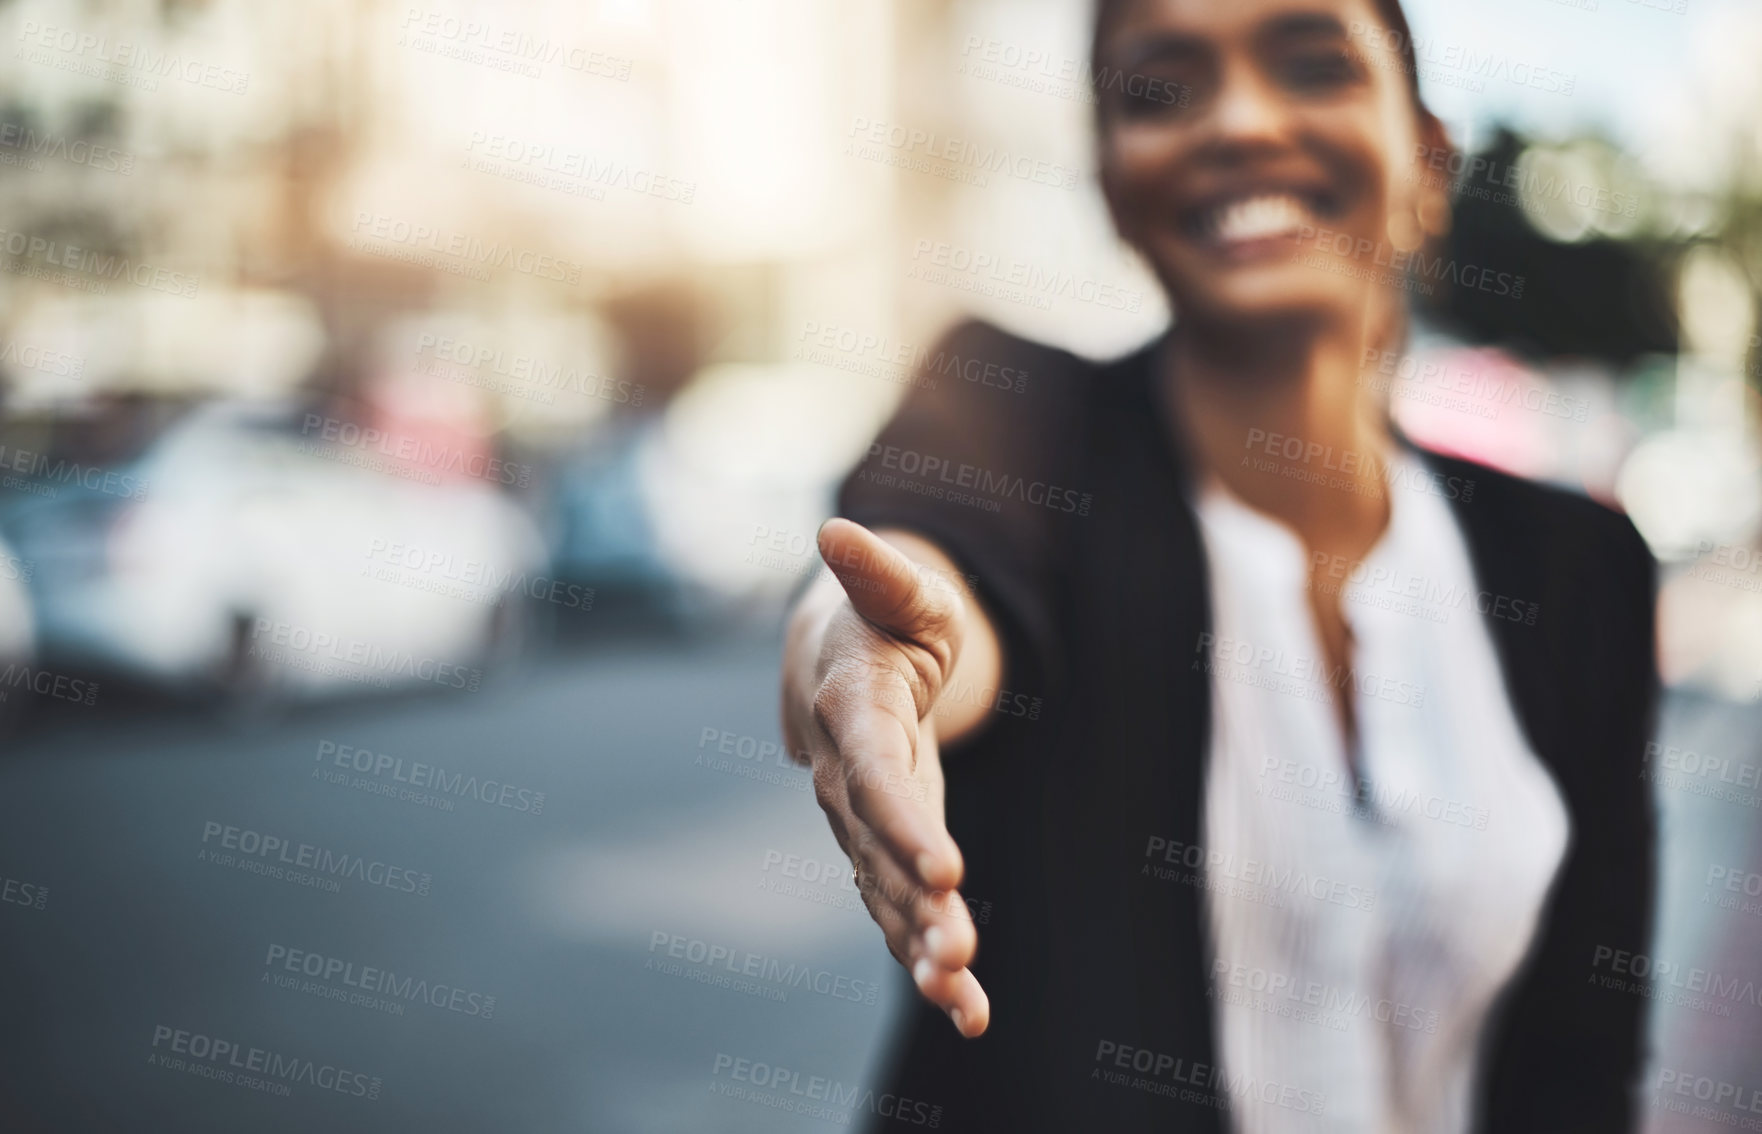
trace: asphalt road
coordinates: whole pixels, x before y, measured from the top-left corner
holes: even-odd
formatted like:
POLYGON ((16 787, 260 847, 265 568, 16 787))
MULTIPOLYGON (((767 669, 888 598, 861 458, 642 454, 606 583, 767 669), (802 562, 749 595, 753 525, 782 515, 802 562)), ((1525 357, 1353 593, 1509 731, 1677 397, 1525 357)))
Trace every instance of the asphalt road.
MULTIPOLYGON (((773 641, 639 641, 531 660, 475 693, 332 704, 251 720, 102 694, 94 707, 64 706, 0 750, 0 1122, 9 1131, 469 1131, 528 1132, 825 1131, 854 1125, 903 982, 851 890, 804 773, 775 750, 773 641)), ((1762 873, 1758 806, 1699 772, 1659 783, 1665 838, 1658 957, 1762 984, 1762 914, 1721 907, 1714 868, 1762 873)), ((1645 1098, 1654 1134, 1710 1129, 1707 1119, 1665 1109, 1662 1069, 1761 1087, 1762 1008, 1736 997, 1725 1012, 1660 1005, 1645 1098)), ((1761 709, 1678 697, 1669 702, 1662 742, 1726 760, 1722 778, 1743 783, 1762 748, 1761 709)))
POLYGON ((627 645, 599 655, 550 657, 473 693, 311 708, 266 722, 136 705, 67 713, 9 745, 0 761, 0 876, 14 883, 0 910, 0 1097, 8 1131, 826 1131, 855 1116, 796 1114, 744 1096, 789 1070, 804 1093, 813 1077, 837 1082, 846 1101, 868 1073, 898 990, 894 965, 842 877, 806 864, 840 860, 802 772, 758 745, 776 739, 773 643, 627 645))

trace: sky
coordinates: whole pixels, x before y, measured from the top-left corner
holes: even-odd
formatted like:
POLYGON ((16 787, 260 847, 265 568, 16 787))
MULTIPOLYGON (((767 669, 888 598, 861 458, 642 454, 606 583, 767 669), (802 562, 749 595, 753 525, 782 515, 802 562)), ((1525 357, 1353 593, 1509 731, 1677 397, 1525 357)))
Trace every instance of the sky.
MULTIPOLYGON (((1563 137, 1589 128, 1610 135, 1665 181, 1693 185, 1715 176, 1728 150, 1719 131, 1730 122, 1747 120, 1753 129, 1762 111, 1758 59, 1762 57, 1762 4, 1754 0, 1431 0, 1405 0, 1421 57, 1422 87, 1431 106, 1457 134, 1502 116, 1543 137, 1563 137), (1460 62, 1465 52, 1505 64, 1498 75, 1486 77, 1460 62), (1539 88, 1527 87, 1507 76, 1534 74, 1540 68, 1539 88), (1561 87, 1569 75, 1574 89, 1568 94, 1546 88, 1561 87), (1480 91, 1459 85, 1479 80, 1480 91)), ((1479 139, 1457 137, 1472 147, 1479 139)))

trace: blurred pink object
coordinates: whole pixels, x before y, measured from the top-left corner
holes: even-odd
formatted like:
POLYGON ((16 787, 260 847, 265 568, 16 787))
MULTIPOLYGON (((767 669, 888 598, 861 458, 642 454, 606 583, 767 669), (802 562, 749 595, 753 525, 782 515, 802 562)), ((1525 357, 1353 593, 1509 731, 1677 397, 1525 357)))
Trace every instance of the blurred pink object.
POLYGON ((1430 449, 1476 461, 1523 476, 1542 476, 1554 471, 1550 440, 1551 417, 1560 418, 1558 398, 1541 378, 1505 352, 1492 348, 1463 348, 1412 355, 1402 360, 1392 376, 1373 370, 1375 378, 1391 382, 1390 403, 1394 419, 1413 441, 1430 449))
POLYGON ((494 483, 505 481, 503 464, 494 460, 495 450, 484 405, 470 390, 422 381, 419 375, 403 370, 387 370, 376 375, 367 389, 364 425, 380 431, 385 440, 381 449, 389 458, 440 477, 444 481, 478 479, 494 483))

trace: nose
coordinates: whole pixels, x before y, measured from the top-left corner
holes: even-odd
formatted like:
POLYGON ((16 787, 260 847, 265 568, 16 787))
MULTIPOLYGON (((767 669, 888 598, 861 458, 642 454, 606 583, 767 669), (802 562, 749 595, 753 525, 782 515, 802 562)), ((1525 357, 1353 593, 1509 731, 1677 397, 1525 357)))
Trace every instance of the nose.
POLYGON ((1238 66, 1228 69, 1214 95, 1209 120, 1211 140, 1217 144, 1251 147, 1280 144, 1288 139, 1289 118, 1284 100, 1254 67, 1238 66))

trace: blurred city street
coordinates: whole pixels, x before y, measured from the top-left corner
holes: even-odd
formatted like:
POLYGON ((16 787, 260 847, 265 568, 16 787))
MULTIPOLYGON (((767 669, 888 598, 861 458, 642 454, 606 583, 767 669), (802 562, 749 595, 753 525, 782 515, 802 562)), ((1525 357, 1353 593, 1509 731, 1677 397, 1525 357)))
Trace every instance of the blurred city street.
MULTIPOLYGON (((264 726, 138 704, 23 739, 0 761, 0 860, 7 874, 47 888, 45 909, 0 905, 6 1028, 0 1075, 9 1131, 128 1130, 234 1131, 783 1131, 828 1129, 830 1120, 786 1114, 716 1092, 718 1055, 761 1062, 853 1085, 864 1078, 897 991, 892 962, 852 891, 796 882, 845 908, 790 895, 781 856, 840 862, 803 771, 758 758, 717 755, 723 736, 775 739, 775 645, 764 639, 714 643, 621 643, 616 650, 534 660, 478 692, 309 708, 264 726), (376 1100, 297 1083, 285 1098, 148 1064, 161 1025, 383 1079, 376 1100), (219 822, 433 875, 426 897, 347 876, 336 894, 200 859, 206 823, 219 822), (414 759, 545 796, 537 812, 455 796, 453 812, 315 779, 325 741, 403 758, 406 778, 414 759), (374 968, 495 999, 492 1012, 391 994, 400 1014, 276 986, 272 945, 374 968), (675 935, 814 969, 779 1002, 659 972, 675 935), (874 1004, 813 991, 820 971, 836 974, 874 1004)), ((348 991, 342 976, 312 983, 348 991)))

